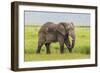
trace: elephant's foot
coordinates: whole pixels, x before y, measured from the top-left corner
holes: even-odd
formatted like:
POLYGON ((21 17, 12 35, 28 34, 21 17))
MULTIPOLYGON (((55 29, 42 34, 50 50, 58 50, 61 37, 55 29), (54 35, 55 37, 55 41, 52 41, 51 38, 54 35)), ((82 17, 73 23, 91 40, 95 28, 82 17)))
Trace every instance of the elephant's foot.
POLYGON ((36 52, 36 54, 40 54, 40 52, 36 52))
POLYGON ((47 54, 51 54, 51 52, 47 52, 47 54))
POLYGON ((36 54, 40 54, 40 50, 38 49, 36 52, 36 54))
POLYGON ((68 49, 70 53, 72 53, 72 49, 70 48, 68 49))
POLYGON ((64 52, 64 46, 61 46, 60 53, 63 54, 64 52))
POLYGON ((47 49, 46 53, 49 54, 51 54, 50 49, 47 49))
POLYGON ((61 54, 64 54, 64 52, 61 52, 61 54))

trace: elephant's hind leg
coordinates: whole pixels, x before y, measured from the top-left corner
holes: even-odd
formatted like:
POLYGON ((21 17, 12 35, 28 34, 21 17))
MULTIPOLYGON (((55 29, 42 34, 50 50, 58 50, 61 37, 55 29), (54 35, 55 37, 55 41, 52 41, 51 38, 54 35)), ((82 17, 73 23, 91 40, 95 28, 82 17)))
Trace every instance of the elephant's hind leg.
POLYGON ((43 43, 39 42, 38 43, 38 47, 36 53, 39 54, 41 50, 41 48, 43 45, 43 43))

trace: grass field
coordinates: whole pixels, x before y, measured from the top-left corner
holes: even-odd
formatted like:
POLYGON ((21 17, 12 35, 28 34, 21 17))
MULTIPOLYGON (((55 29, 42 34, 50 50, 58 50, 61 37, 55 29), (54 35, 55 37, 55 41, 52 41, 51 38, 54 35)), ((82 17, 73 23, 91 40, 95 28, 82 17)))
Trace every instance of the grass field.
POLYGON ((73 53, 69 53, 68 50, 68 48, 67 50, 65 46, 64 48, 65 52, 64 54, 60 54, 60 50, 59 45, 58 43, 52 43, 50 47, 51 53, 53 54, 47 55, 45 51, 46 50, 44 45, 42 48, 41 53, 42 54, 36 54, 37 44, 38 39, 37 35, 38 37, 38 32, 40 28, 40 26, 30 26, 26 25, 25 28, 25 36, 24 34, 25 38, 25 42, 24 40, 25 44, 25 52, 24 50, 25 54, 24 59, 26 61, 35 61, 50 60, 62 60, 67 59, 65 60, 69 59, 67 60, 72 59, 86 59, 90 57, 90 28, 88 27, 76 27, 75 30, 76 36, 76 40, 75 47, 73 49, 73 53))

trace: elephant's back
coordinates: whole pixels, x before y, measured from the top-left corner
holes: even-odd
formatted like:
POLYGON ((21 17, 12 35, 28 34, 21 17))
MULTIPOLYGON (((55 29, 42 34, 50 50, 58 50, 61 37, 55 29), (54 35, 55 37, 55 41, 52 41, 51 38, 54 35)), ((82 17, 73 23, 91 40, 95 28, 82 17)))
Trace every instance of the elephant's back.
POLYGON ((41 28, 52 28, 56 25, 52 22, 47 22, 44 24, 43 25, 41 28))
POLYGON ((50 31, 51 30, 55 29, 56 26, 57 25, 52 22, 46 22, 46 23, 42 25, 39 31, 39 33, 46 33, 50 31))

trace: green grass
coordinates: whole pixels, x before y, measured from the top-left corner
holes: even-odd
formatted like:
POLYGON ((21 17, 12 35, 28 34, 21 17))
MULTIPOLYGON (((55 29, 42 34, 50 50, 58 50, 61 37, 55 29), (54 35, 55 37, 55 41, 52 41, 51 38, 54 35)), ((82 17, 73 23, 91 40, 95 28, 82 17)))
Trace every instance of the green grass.
POLYGON ((36 60, 34 61, 47 60, 55 60, 70 59, 82 59, 89 58, 90 56, 90 28, 88 27, 76 27, 75 30, 76 36, 76 40, 75 47, 73 49, 73 53, 70 54, 68 51, 68 50, 65 46, 64 48, 65 52, 62 56, 60 53, 59 43, 52 43, 50 47, 51 53, 52 53, 51 55, 47 55, 45 51, 46 51, 46 50, 45 46, 42 47, 41 54, 36 54, 37 45, 38 37, 38 32, 40 28, 40 26, 25 26, 25 52, 24 50, 25 54, 25 61, 31 61, 36 60))
POLYGON ((49 55, 45 54, 39 54, 41 55, 37 54, 39 55, 33 54, 25 54, 25 58, 26 56, 25 61, 38 61, 36 60, 40 61, 43 60, 41 61, 48 60, 66 60, 79 59, 84 59, 89 58, 89 55, 85 55, 78 53, 73 53, 59 54, 55 54, 57 53, 53 54, 55 53, 49 55))

